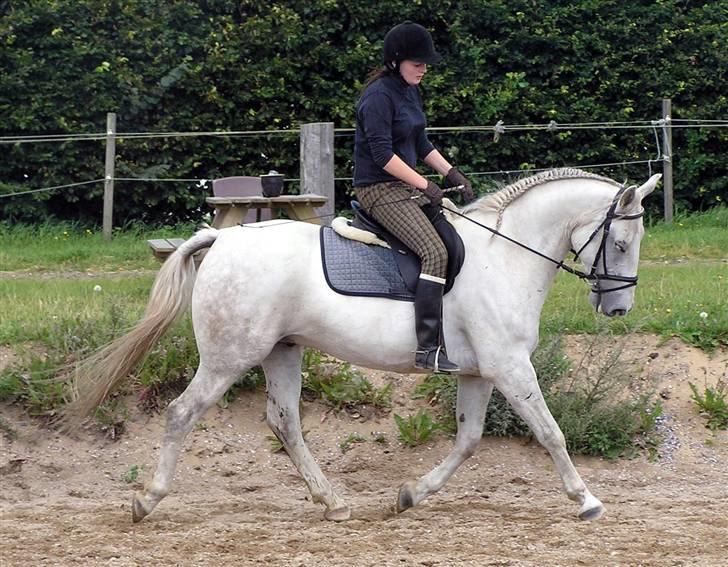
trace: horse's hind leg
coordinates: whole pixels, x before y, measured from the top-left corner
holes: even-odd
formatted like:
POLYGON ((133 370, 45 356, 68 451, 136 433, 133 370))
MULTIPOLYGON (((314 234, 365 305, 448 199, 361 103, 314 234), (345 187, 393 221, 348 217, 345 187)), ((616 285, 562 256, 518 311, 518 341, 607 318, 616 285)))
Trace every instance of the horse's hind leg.
POLYGON ((269 426, 283 444, 290 458, 306 483, 312 496, 314 502, 322 502, 326 507, 325 518, 334 521, 343 521, 349 519, 350 515, 349 507, 334 491, 306 446, 302 435, 299 411, 299 404, 301 388, 301 366, 303 347, 278 344, 262 364, 267 383, 267 421, 269 426))
POLYGON ((398 494, 397 511, 401 512, 419 503, 431 494, 439 490, 461 464, 473 454, 482 437, 483 425, 487 408, 493 388, 493 384, 479 377, 460 375, 458 379, 457 405, 456 416, 458 429, 454 448, 442 463, 426 475, 416 481, 409 481, 402 485, 398 494))
POLYGON ((202 415, 219 400, 245 369, 237 369, 224 373, 217 372, 213 374, 202 362, 193 379, 183 393, 168 406, 166 430, 160 451, 159 461, 152 481, 146 485, 144 490, 135 494, 132 504, 133 521, 138 522, 150 513, 154 508, 169 492, 180 452, 185 438, 202 415))
POLYGON ((601 502, 590 493, 573 464, 567 451, 564 435, 549 410, 542 395, 533 367, 527 357, 524 362, 513 366, 517 371, 496 384, 513 408, 527 424, 539 442, 546 448, 553 460, 569 498, 580 504, 579 518, 585 520, 595 520, 602 516, 605 509, 601 502))

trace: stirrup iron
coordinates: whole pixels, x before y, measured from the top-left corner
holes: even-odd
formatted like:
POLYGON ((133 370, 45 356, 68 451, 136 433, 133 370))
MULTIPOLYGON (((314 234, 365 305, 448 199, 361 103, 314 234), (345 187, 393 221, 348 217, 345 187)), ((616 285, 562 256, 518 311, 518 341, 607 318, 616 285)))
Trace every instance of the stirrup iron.
POLYGON ((447 355, 442 346, 438 346, 430 349, 418 347, 415 353, 415 368, 422 369, 429 369, 436 373, 455 373, 460 372, 460 367, 448 359, 447 355))

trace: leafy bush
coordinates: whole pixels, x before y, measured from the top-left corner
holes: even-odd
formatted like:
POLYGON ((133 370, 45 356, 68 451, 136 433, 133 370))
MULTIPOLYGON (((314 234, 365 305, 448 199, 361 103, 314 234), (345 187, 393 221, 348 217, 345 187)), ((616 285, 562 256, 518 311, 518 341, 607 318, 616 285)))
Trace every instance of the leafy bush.
MULTIPOLYGON (((561 337, 557 336, 542 340, 532 359, 546 403, 565 436, 567 447, 572 453, 602 456, 612 458, 623 455, 630 456, 642 448, 653 454, 657 445, 655 433, 656 421, 662 410, 660 403, 647 395, 633 395, 628 392, 629 374, 622 370, 620 346, 610 350, 601 361, 596 358, 596 346, 606 340, 603 333, 590 338, 586 353, 576 368, 571 369, 571 361, 564 355, 561 337)), ((438 423, 441 429, 452 432, 456 429, 454 416, 457 396, 457 383, 454 377, 442 375, 430 375, 415 391, 414 396, 426 398, 433 404, 444 409, 438 423)), ((530 436, 530 430, 499 392, 494 390, 486 415, 483 434, 498 436, 530 436)))
POLYGON ((662 407, 659 400, 655 402, 649 396, 639 396, 634 399, 615 403, 597 402, 582 390, 569 392, 560 392, 548 397, 549 408, 557 421, 566 439, 567 449, 573 453, 606 457, 610 459, 622 456, 632 457, 640 450, 646 450, 650 456, 654 456, 658 443, 654 433, 658 417, 662 414, 662 407))
MULTIPOLYGON (((721 2, 688 3, 675 0, 622 3, 581 0, 569 3, 535 0, 417 3, 400 0, 377 4, 348 0, 287 0, 274 3, 129 0, 123 3, 59 0, 9 3, 0 16, 0 69, 0 136, 104 132, 106 111, 118 112, 119 132, 242 131, 279 130, 258 136, 118 138, 116 177, 203 179, 236 174, 256 174, 275 168, 291 177, 299 177, 297 127, 304 122, 332 121, 342 128, 354 127, 354 104, 367 72, 379 64, 383 34, 395 23, 409 18, 430 28, 446 63, 432 68, 423 88, 431 126, 514 124, 649 120, 659 117, 661 97, 673 97, 674 118, 713 119, 728 115, 728 100, 723 93, 727 51, 722 48, 724 12, 721 2)), ((604 163, 655 158, 653 130, 574 130, 509 132, 495 143, 490 132, 433 133, 432 140, 468 172, 571 164, 604 163)), ((94 141, 5 145, 0 168, 0 194, 103 178, 103 142, 94 141)), ((692 211, 726 201, 727 161, 722 157, 728 134, 725 128, 674 130, 677 205, 692 211)), ((197 217, 210 188, 198 183, 119 182, 115 219, 162 222, 197 217)), ((34 222, 44 217, 78 220, 85 224, 99 224, 103 183, 8 198, 0 212, 1 218, 34 222)), ((337 178, 351 176, 352 136, 343 132, 336 140, 337 178)), ((644 178, 644 165, 606 170, 616 177, 644 178)), ((337 184, 339 206, 344 209, 349 183, 337 184)))
MULTIPOLYGON (((413 398, 425 398, 431 405, 443 407, 438 423, 442 430, 454 433, 457 428, 455 417, 455 410, 457 399, 457 379, 453 376, 442 374, 434 374, 426 377, 424 381, 415 388, 413 398)), ((532 358, 542 391, 546 392, 552 384, 563 376, 568 370, 571 361, 563 354, 560 336, 542 340, 532 358)), ((489 403, 484 426, 484 434, 498 436, 521 436, 529 434, 529 429, 499 391, 494 390, 489 403)))

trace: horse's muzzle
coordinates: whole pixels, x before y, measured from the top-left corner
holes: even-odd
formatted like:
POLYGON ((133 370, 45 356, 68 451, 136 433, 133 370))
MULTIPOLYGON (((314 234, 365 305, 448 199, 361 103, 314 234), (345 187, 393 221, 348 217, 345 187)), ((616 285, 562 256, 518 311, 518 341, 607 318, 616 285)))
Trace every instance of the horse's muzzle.
POLYGON ((589 292, 589 301, 597 313, 600 313, 608 317, 623 316, 627 315, 631 309, 631 305, 625 305, 623 301, 613 301, 613 299, 604 294, 600 294, 593 292, 589 292))

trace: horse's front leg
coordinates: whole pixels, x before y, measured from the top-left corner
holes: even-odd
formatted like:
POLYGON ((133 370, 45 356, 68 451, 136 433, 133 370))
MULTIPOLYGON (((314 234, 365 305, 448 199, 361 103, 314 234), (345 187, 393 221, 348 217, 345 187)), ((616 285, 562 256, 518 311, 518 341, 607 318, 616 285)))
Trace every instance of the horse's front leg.
POLYGON ((429 473, 417 480, 409 481, 402 485, 399 492, 397 506, 397 511, 401 512, 419 503, 431 494, 439 490, 462 463, 473 454, 482 437, 483 425, 486 411, 493 388, 493 384, 480 377, 461 375, 458 379, 457 403, 456 416, 458 429, 454 448, 442 463, 429 473))
POLYGON ((511 375, 498 377, 496 385, 514 409, 527 424, 539 442, 546 448, 553 460, 569 498, 580 504, 579 518, 583 520, 595 520, 601 517, 605 510, 601 502, 590 493, 574 466, 567 451, 564 436, 545 403, 535 372, 528 356, 522 358, 509 367, 515 370, 511 375))
POLYGON ((348 520, 350 516, 350 509, 336 493, 314 459, 304 441, 301 429, 299 406, 301 387, 301 367, 303 347, 278 344, 262 363, 267 385, 267 423, 281 442, 294 465, 307 485, 314 501, 323 503, 326 507, 325 518, 334 521, 348 520))

